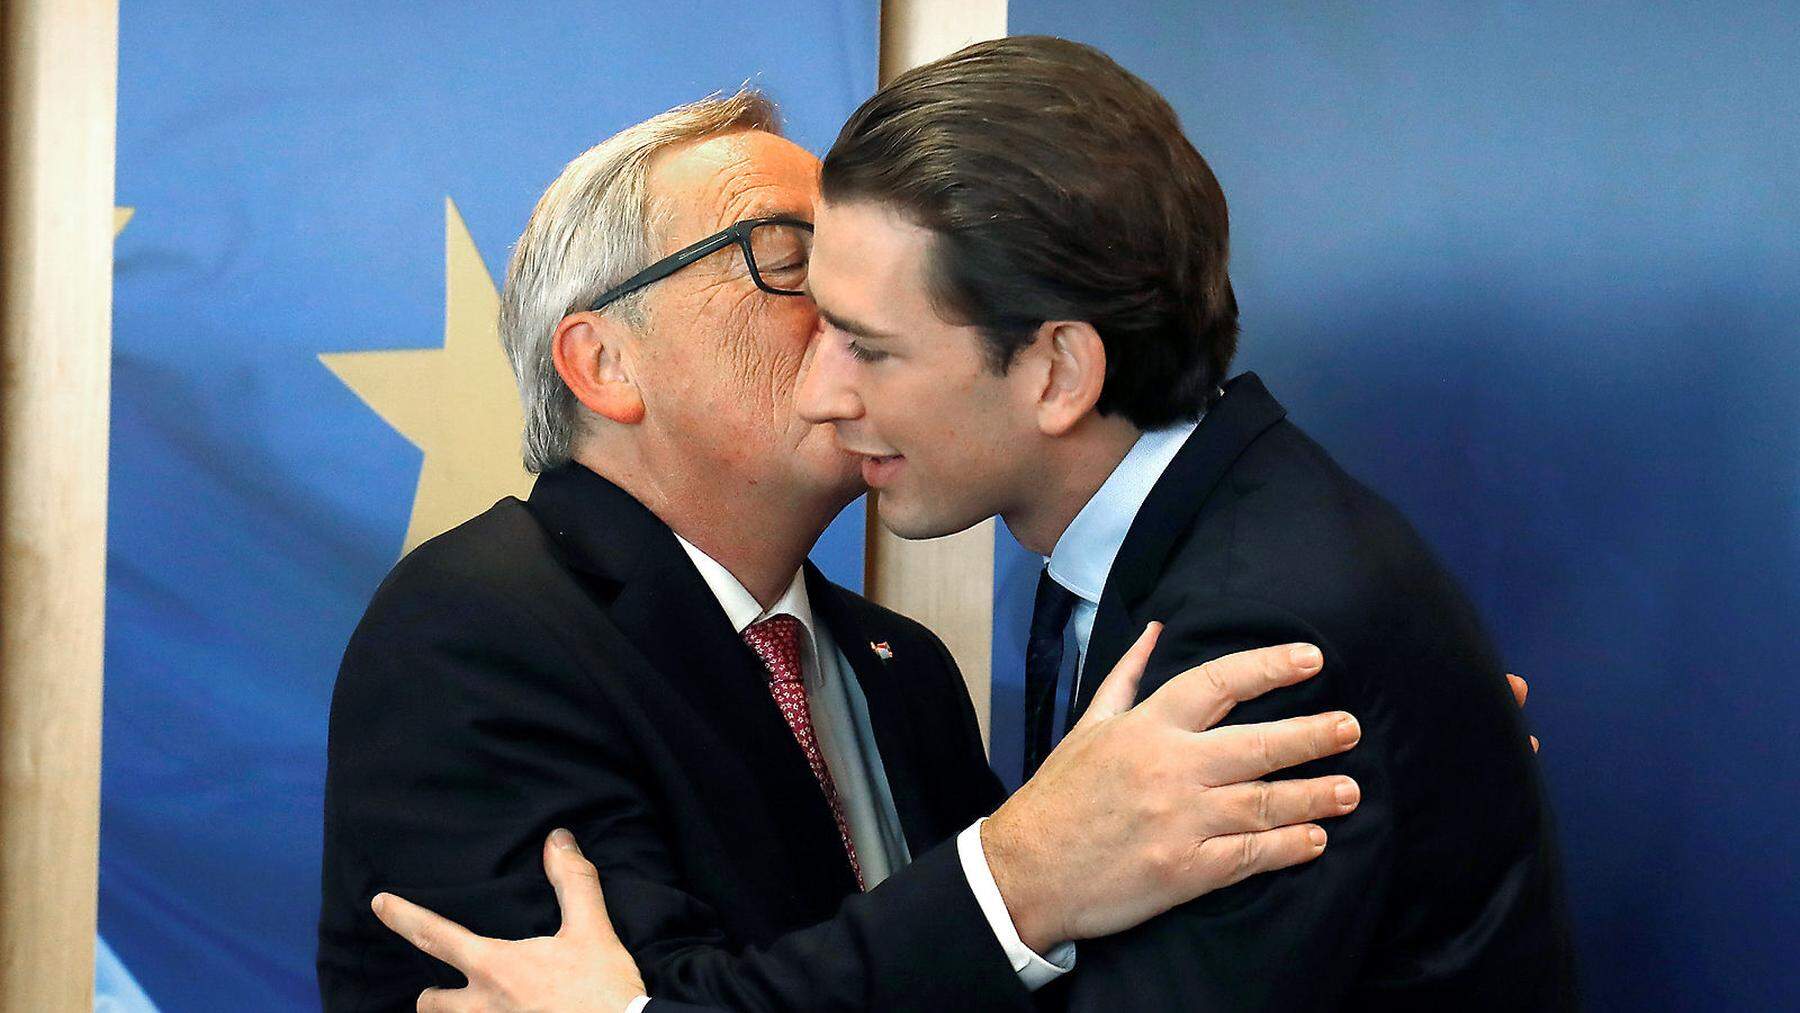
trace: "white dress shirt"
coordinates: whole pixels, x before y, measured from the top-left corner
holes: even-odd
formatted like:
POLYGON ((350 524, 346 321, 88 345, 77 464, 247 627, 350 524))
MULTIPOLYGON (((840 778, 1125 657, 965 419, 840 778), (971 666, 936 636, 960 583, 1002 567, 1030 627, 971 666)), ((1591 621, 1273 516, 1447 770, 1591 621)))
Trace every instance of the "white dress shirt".
POLYGON ((1045 562, 1051 579, 1077 597, 1070 621, 1077 648, 1076 675, 1078 692, 1100 598, 1114 562, 1132 523, 1158 480, 1197 427, 1197 421, 1144 432, 1062 534, 1045 562))
MULTIPOLYGON (((873 887, 911 859, 869 718, 867 702, 857 681, 843 674, 854 671, 825 626, 815 621, 806 591, 804 570, 797 572, 781 599, 767 609, 721 564, 678 535, 678 540, 738 632, 777 614, 794 615, 806 632, 802 645, 802 670, 812 724, 824 759, 837 788, 867 889, 873 887)), ((1026 987, 1034 990, 1073 968, 1074 944, 1062 943, 1045 959, 1023 944, 998 889, 981 847, 979 820, 957 836, 958 855, 971 890, 1014 969, 1026 987)), ((641 996, 628 1005, 625 1013, 641 1013, 650 999, 641 996)))
POLYGON ((856 679, 843 676, 852 670, 825 625, 817 623, 810 606, 803 571, 796 573, 784 595, 766 610, 727 569, 687 541, 676 536, 739 634, 758 622, 782 613, 796 617, 804 630, 801 646, 802 674, 813 730, 827 767, 836 786, 866 888, 871 889, 911 859, 870 722, 866 700, 856 679))

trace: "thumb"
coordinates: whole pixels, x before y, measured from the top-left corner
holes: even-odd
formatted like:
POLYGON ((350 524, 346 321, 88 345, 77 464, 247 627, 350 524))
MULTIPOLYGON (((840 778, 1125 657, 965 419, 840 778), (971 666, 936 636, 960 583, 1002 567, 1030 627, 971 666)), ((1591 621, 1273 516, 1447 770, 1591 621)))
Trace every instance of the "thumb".
POLYGON ((1097 689, 1085 713, 1077 724, 1076 728, 1127 711, 1135 704, 1140 681, 1148 661, 1163 628, 1162 622, 1151 622, 1130 649, 1126 652, 1097 689))
POLYGON ((606 911, 597 869, 581 852, 572 834, 565 829, 557 829, 548 837, 544 854, 545 871, 554 890, 561 910, 562 924, 558 935, 568 935, 617 939, 606 911))

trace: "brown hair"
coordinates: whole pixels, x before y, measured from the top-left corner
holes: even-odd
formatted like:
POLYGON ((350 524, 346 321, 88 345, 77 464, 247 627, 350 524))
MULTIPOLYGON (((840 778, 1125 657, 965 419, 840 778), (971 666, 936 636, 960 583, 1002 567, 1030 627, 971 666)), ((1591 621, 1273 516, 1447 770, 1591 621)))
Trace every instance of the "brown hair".
POLYGON ((1228 215, 1222 190, 1206 162, 1184 136, 1176 113, 1154 89, 1093 47, 1046 36, 1020 36, 980 43, 908 72, 870 98, 851 116, 824 161, 822 191, 830 202, 872 201, 891 207, 935 234, 928 277, 934 302, 947 318, 981 327, 992 367, 1001 373, 1046 320, 1082 320, 1095 327, 1107 349, 1107 374, 1097 410, 1120 414, 1145 430, 1194 417, 1209 404, 1236 351, 1237 309, 1227 273, 1228 215))

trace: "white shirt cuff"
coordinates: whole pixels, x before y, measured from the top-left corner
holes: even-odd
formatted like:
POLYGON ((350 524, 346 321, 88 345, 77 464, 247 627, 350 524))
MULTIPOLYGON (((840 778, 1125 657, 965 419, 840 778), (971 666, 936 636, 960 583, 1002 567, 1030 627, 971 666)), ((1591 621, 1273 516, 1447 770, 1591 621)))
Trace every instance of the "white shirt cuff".
POLYGON ((625 1008, 623 1013, 642 1013, 650 1002, 650 998, 646 995, 633 999, 625 1008))
POLYGON ((977 901, 1021 982, 1029 990, 1035 990, 1072 970, 1077 959, 1074 942, 1063 942, 1052 948, 1048 954, 1040 956, 1022 942, 992 874, 981 841, 980 830, 984 817, 961 832, 957 839, 957 849, 965 876, 977 901))

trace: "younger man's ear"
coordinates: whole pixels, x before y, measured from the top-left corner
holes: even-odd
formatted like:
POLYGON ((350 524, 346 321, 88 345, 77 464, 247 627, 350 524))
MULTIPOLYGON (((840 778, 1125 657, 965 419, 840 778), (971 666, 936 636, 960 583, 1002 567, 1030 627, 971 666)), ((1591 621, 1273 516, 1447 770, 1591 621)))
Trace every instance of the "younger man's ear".
POLYGON ((1103 341, 1091 324, 1083 321, 1048 321, 1040 326, 1035 343, 1047 360, 1048 368, 1038 406, 1039 431, 1051 436, 1062 436, 1091 412, 1099 400, 1106 374, 1106 351, 1103 341))
POLYGON ((642 396, 630 375, 626 325, 597 313, 584 311, 571 314, 560 321, 553 336, 553 356, 556 370, 579 402, 596 414, 619 424, 634 425, 642 421, 646 410, 642 396))

